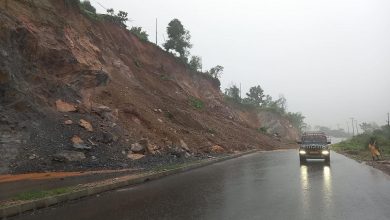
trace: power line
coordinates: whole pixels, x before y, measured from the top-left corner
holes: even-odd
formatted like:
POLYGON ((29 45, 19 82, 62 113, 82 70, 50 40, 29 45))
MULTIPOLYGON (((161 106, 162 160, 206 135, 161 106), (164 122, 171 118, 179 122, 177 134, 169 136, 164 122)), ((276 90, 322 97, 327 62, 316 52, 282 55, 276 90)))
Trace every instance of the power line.
POLYGON ((156 40, 155 38, 156 42, 155 42, 157 46, 158 44, 158 40, 157 35, 158 37, 157 28, 158 23, 157 22, 158 22, 156 17, 156 27, 155 26, 156 30, 155 28, 156 40))
POLYGON ((107 11, 107 8, 102 5, 102 4, 97 1, 94 1, 104 9, 107 11))

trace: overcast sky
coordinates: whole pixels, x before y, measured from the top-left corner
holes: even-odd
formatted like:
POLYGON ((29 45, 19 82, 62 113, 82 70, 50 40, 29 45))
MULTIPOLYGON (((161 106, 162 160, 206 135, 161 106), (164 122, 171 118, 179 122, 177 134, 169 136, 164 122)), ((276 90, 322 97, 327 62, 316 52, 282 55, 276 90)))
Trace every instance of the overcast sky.
POLYGON ((390 1, 386 0, 244 0, 237 1, 227 0, 144 0, 140 1, 100 0, 90 0, 100 13, 105 10, 97 2, 108 8, 126 11, 132 20, 128 26, 140 26, 148 32, 150 41, 155 41, 155 19, 158 18, 158 44, 162 44, 166 36, 166 25, 174 18, 178 18, 190 32, 192 45, 191 54, 202 57, 204 70, 216 65, 223 65, 225 69, 222 79, 222 87, 225 88, 233 83, 242 85, 243 95, 251 86, 260 85, 269 94, 275 98, 282 94, 287 98, 289 111, 300 112, 306 116, 306 122, 313 126, 320 125, 345 128, 351 117, 355 117, 359 123, 363 121, 385 124, 390 107, 390 1))

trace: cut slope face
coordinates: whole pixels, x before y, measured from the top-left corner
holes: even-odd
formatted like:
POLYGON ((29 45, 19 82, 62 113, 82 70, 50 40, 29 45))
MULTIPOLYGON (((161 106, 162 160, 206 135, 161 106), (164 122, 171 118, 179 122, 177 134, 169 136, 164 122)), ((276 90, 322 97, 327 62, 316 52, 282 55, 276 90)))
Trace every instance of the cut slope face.
POLYGON ((116 168, 134 166, 143 161, 147 163, 145 159, 136 162, 128 158, 131 145, 141 140, 148 158, 160 157, 179 148, 185 149, 187 157, 212 151, 215 145, 221 145, 223 153, 254 148, 269 149, 281 143, 259 133, 232 109, 226 105, 220 92, 208 79, 190 72, 172 56, 151 43, 142 42, 126 30, 110 23, 92 20, 62 0, 24 1, 16 1, 0 2, 0 133, 1 137, 0 148, 1 158, 0 173, 53 170, 88 169, 107 167, 116 168))

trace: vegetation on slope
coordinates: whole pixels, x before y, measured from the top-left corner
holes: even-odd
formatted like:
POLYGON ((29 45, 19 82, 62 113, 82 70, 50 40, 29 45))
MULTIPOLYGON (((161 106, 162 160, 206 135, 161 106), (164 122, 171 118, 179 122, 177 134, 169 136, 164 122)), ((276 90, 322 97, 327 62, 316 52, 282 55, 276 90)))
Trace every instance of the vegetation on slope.
MULTIPOLYGON (((306 125, 304 122, 304 117, 301 113, 287 112, 287 102, 286 98, 282 95, 277 99, 275 100, 269 95, 264 94, 264 90, 259 85, 251 87, 245 98, 241 98, 240 93, 240 89, 235 85, 233 85, 225 90, 225 100, 232 105, 239 108, 244 109, 251 110, 259 112, 264 111, 269 111, 277 114, 285 118, 290 121, 291 125, 301 131, 306 125)), ((263 128, 259 128, 264 134, 266 128, 262 127, 263 128)))
POLYGON ((345 141, 332 145, 333 149, 339 152, 344 153, 351 155, 356 158, 362 160, 371 160, 372 158, 369 150, 368 145, 370 141, 375 142, 381 153, 383 159, 390 159, 390 127, 386 125, 374 130, 368 130, 361 134, 355 136, 345 141))

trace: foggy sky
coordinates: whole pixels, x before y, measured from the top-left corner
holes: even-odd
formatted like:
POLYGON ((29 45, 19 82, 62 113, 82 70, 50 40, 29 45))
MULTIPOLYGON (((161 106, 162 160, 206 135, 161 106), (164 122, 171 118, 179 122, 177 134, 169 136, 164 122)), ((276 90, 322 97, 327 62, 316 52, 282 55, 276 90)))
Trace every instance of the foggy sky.
POLYGON ((224 66, 225 70, 221 80, 223 89, 232 84, 242 85, 243 96, 251 86, 260 85, 265 91, 276 99, 281 93, 287 98, 288 110, 294 112, 302 112, 306 117, 305 121, 311 125, 323 125, 337 128, 337 124, 344 129, 350 117, 355 117, 360 122, 375 122, 381 125, 385 124, 390 107, 390 1, 386 0, 245 0, 238 1, 226 0, 164 0, 123 1, 115 0, 90 0, 100 13, 105 10, 97 2, 108 8, 129 12, 128 17, 132 19, 128 26, 140 26, 148 32, 150 41, 155 41, 155 19, 158 18, 158 45, 162 44, 167 36, 166 27, 170 20, 177 17, 190 32, 193 46, 190 54, 202 57, 204 70, 216 65, 224 66))

